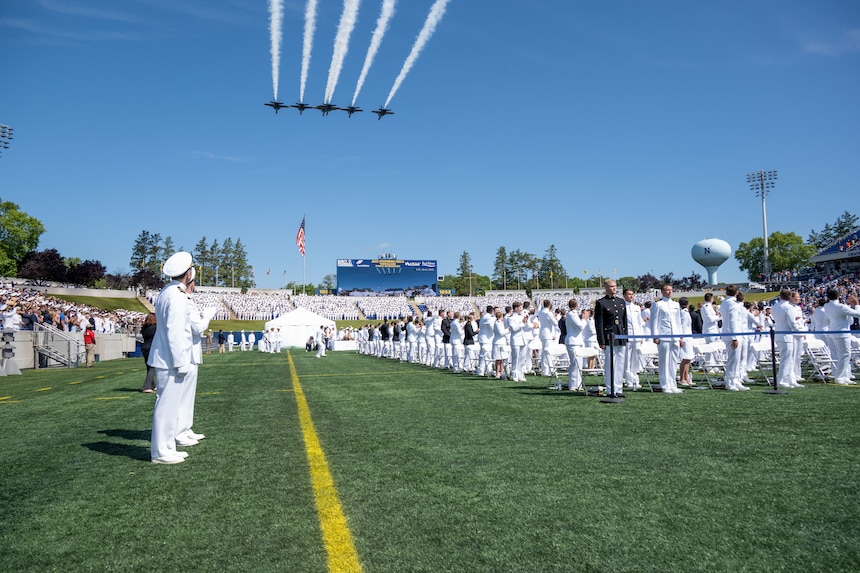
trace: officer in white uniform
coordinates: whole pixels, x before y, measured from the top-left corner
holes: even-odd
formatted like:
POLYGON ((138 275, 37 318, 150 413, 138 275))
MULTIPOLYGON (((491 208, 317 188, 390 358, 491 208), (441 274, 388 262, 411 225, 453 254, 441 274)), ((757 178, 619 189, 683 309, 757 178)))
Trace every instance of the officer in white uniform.
POLYGON ((834 333, 830 335, 832 347, 837 351, 834 357, 836 362, 833 374, 836 384, 856 384, 851 379, 851 334, 848 332, 854 317, 860 317, 860 309, 857 308, 859 299, 854 295, 849 296, 847 305, 840 302, 838 289, 832 288, 827 291, 828 303, 823 307, 828 320, 828 330, 834 333))
MULTIPOLYGON (((628 339, 625 357, 623 376, 624 387, 628 387, 637 390, 641 388, 639 373, 642 361, 640 349, 643 339, 628 339)), ((628 335, 645 335, 645 324, 642 318, 642 311, 638 304, 634 302, 635 294, 631 288, 625 288, 623 292, 625 303, 628 335)))
POLYGON ((794 380, 795 347, 792 334, 785 334, 800 330, 800 325, 796 319, 790 300, 793 292, 784 288, 780 293, 780 300, 773 308, 772 312, 775 334, 775 342, 779 352, 779 368, 777 376, 777 387, 792 388, 803 387, 794 380))
POLYGON ((578 300, 575 298, 571 298, 568 303, 569 309, 565 317, 566 333, 565 344, 569 358, 568 381, 568 390, 582 390, 582 378, 580 358, 576 356, 576 349, 584 346, 583 331, 587 322, 580 317, 578 310, 578 300))
POLYGON ((662 335, 682 335, 680 324, 680 304, 670 298, 674 288, 669 284, 664 284, 661 290, 663 297, 652 306, 649 324, 654 341, 658 346, 658 361, 660 385, 662 393, 683 393, 681 389, 677 387, 676 377, 679 361, 680 345, 685 343, 679 338, 672 338, 662 337, 662 335))
MULTIPOLYGON (((202 364, 202 337, 208 327, 211 320, 217 312, 217 308, 213 307, 206 308, 201 311, 189 296, 191 329, 192 333, 192 365, 183 384, 182 394, 180 400, 179 418, 177 426, 176 442, 177 446, 194 446, 206 436, 203 434, 197 433, 192 430, 199 364, 202 364)), ((192 278, 186 288, 188 294, 193 293, 195 270, 192 266, 192 278)))
POLYGON ((505 320, 505 325, 510 334, 511 364, 511 376, 513 381, 521 382, 525 382, 522 354, 529 351, 526 343, 524 331, 527 327, 527 316, 522 315, 522 304, 518 302, 513 302, 513 312, 505 320))
POLYGON ((543 301, 542 308, 538 311, 537 316, 539 323, 539 331, 538 335, 541 342, 541 356, 540 363, 542 376, 550 376, 552 365, 549 350, 551 346, 555 344, 559 336, 558 320, 552 310, 552 302, 548 299, 543 301))
POLYGON ((741 364, 742 353, 740 348, 742 343, 738 334, 746 331, 746 310, 736 298, 738 288, 734 285, 728 285, 725 291, 727 295, 720 306, 720 314, 722 318, 722 325, 723 341, 726 347, 725 378, 725 389, 731 391, 741 391, 750 389, 742 384, 744 375, 741 364))
POLYGON ((478 365, 476 373, 481 376, 487 375, 493 372, 492 351, 495 321, 494 310, 492 306, 488 305, 479 322, 478 337, 478 342, 480 346, 480 351, 478 365))
POLYGON ((158 325, 151 347, 148 364, 156 370, 156 390, 157 396, 154 408, 151 442, 151 459, 153 463, 174 464, 183 462, 187 454, 176 450, 176 438, 179 419, 180 403, 186 377, 193 367, 192 360, 193 347, 189 300, 186 291, 186 285, 191 281, 193 274, 191 254, 186 252, 179 252, 170 257, 163 265, 163 273, 173 279, 161 290, 155 304, 155 311, 158 325))

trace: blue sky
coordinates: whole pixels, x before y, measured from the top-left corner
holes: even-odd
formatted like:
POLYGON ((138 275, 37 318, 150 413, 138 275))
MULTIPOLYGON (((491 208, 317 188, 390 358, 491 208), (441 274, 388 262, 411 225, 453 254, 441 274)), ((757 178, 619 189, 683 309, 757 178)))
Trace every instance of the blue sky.
MULTIPOLYGON (((552 243, 571 276, 656 273, 707 274, 689 256, 693 243, 714 236, 736 245, 762 234, 761 203, 745 183, 748 171, 777 169, 780 177, 767 203, 769 230, 809 235, 846 211, 857 213, 857 166, 860 149, 860 4, 854 0, 669 1, 451 0, 437 28, 389 105, 397 114, 378 121, 370 111, 384 102, 434 1, 401 0, 357 101, 363 114, 281 111, 277 116, 263 104, 274 97, 267 0, 0 0, 0 123, 14 127, 16 137, 0 159, 0 198, 15 202, 46 225, 39 248, 103 262, 110 272, 127 272, 132 244, 142 229, 171 236, 176 246, 191 250, 200 238, 243 240, 259 287, 274 288, 303 277, 303 261, 293 241, 303 215, 307 218, 306 280, 315 283, 336 271, 336 258, 371 258, 388 251, 408 259, 438 259, 440 274, 454 274, 463 250, 470 254, 476 273, 489 275, 499 246, 542 255, 552 243)), ((323 102, 343 1, 320 0, 304 100, 313 106, 323 102)), ((291 104, 299 99, 305 2, 285 0, 278 99, 291 104)), ((382 1, 363 0, 331 102, 350 104, 382 1)), ((739 281, 746 277, 733 258, 720 269, 720 280, 739 281)))

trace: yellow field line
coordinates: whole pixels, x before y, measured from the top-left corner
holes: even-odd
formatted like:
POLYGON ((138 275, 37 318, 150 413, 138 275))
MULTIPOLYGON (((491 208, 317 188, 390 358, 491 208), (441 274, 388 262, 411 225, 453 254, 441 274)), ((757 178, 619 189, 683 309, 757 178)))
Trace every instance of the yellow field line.
POLYGON ((304 439, 310 470, 310 476, 321 527, 322 535, 328 558, 328 570, 334 573, 361 572, 362 570, 354 544, 324 454, 312 421, 310 413, 295 367, 291 353, 287 352, 292 381, 296 397, 299 419, 304 439))
POLYGON ((93 400, 105 401, 110 400, 114 400, 129 399, 129 396, 116 396, 112 397, 94 397, 93 400))

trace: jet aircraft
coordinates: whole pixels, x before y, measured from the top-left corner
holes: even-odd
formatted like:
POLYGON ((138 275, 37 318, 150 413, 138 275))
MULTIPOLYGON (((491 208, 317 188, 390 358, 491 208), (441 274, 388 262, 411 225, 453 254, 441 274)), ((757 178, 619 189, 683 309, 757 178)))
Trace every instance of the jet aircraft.
POLYGON ((355 106, 348 106, 344 108, 339 108, 342 110, 347 112, 348 113, 348 117, 351 117, 353 113, 359 112, 363 112, 363 110, 355 106))
POLYGON ((289 106, 277 101, 272 101, 268 103, 264 103, 265 106, 268 106, 273 108, 276 114, 278 113, 279 109, 283 108, 287 108, 291 106, 289 106))
POLYGON ((372 110, 372 114, 373 113, 377 114, 379 121, 385 115, 394 115, 392 114, 396 113, 387 108, 380 106, 381 107, 377 110, 372 110))
POLYGON ((329 103, 324 103, 315 107, 315 108, 321 111, 323 116, 327 116, 331 111, 336 110, 341 109, 333 104, 329 103))
POLYGON ((297 103, 294 105, 288 107, 291 107, 299 110, 300 115, 303 114, 304 109, 305 110, 314 107, 304 103, 297 103))

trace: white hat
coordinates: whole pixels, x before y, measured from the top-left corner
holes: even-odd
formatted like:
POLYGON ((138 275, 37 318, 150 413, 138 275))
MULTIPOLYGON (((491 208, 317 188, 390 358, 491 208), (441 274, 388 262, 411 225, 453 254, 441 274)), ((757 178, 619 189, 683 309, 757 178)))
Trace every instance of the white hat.
POLYGON ((192 255, 189 252, 181 251, 176 253, 169 258, 165 262, 162 270, 165 275, 172 278, 184 275, 193 265, 192 255))

